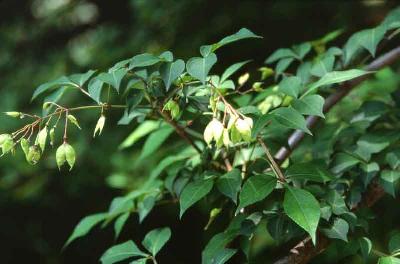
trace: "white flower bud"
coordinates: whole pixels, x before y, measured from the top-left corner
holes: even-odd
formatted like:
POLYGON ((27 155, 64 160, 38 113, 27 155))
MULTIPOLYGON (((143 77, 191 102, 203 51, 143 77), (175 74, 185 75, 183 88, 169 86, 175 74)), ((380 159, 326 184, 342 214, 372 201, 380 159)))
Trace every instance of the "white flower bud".
POLYGON ((37 137, 36 142, 40 147, 40 148, 43 152, 45 149, 47 138, 47 127, 45 127, 38 133, 37 137))
POLYGON ((250 76, 249 73, 247 73, 243 74, 243 75, 239 77, 238 82, 239 85, 241 86, 245 84, 248 80, 250 76))
POLYGON ((70 114, 67 116, 67 117, 70 122, 74 124, 74 125, 80 129, 81 129, 81 128, 75 116, 74 116, 70 114))
POLYGON ((253 125, 253 120, 250 118, 245 117, 244 119, 239 118, 236 122, 235 125, 236 128, 240 134, 243 139, 244 140, 248 142, 251 141, 251 132, 253 125))
POLYGON ((21 113, 19 112, 12 111, 10 112, 5 112, 5 114, 11 117, 12 117, 16 118, 21 116, 21 113))
POLYGON ((94 132, 93 137, 96 137, 96 134, 99 135, 101 134, 105 124, 106 119, 104 115, 100 115, 102 116, 98 119, 94 132))
POLYGON ((223 124, 218 120, 216 118, 212 118, 214 119, 206 126, 204 133, 204 139, 208 145, 209 144, 210 144, 213 139, 214 141, 218 143, 220 139, 221 139, 223 134, 224 128, 223 124))

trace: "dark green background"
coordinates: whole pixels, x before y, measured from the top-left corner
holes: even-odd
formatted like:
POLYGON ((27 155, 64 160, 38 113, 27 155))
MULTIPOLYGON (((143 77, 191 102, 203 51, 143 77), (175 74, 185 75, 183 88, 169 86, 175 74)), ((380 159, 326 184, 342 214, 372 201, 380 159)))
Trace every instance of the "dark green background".
MULTIPOLYGON (((21 110, 28 112, 40 111, 40 101, 30 104, 30 96, 37 85, 62 75, 94 69, 105 69, 117 61, 144 52, 158 53, 164 50, 172 50, 176 57, 185 59, 198 54, 198 47, 203 44, 209 44, 245 26, 265 39, 246 41, 221 49, 219 53, 219 62, 214 70, 218 73, 226 66, 245 59, 255 59, 250 67, 255 70, 273 50, 320 37, 326 33, 341 28, 346 32, 336 41, 339 46, 354 31, 376 25, 396 3, 390 1, 367 5, 364 1, 280 1, 176 0, 108 1, 38 0, 34 1, 14 0, 2 0, 0 6, 0 111, 21 110)), ((107 210, 108 205, 113 197, 124 194, 139 184, 148 171, 158 160, 157 155, 148 159, 145 164, 134 165, 132 161, 140 150, 136 147, 120 152, 116 146, 134 129, 134 124, 127 127, 115 126, 121 113, 114 112, 108 116, 106 131, 100 138, 92 139, 91 135, 98 112, 90 112, 77 115, 84 129, 71 135, 71 142, 77 149, 79 158, 75 168, 71 173, 56 170, 53 152, 49 151, 43 161, 36 167, 28 166, 20 154, 0 159, 0 263, 96 263, 104 250, 114 243, 112 228, 97 229, 88 236, 75 242, 62 253, 61 248, 76 224, 83 216, 107 210), (115 188, 110 179, 112 174, 118 174, 126 183, 124 188, 115 188)), ((199 263, 201 250, 212 233, 201 231, 207 221, 207 213, 194 209, 189 210, 182 222, 177 220, 177 206, 161 206, 152 212, 147 220, 139 227, 136 217, 131 216, 119 241, 134 239, 137 243, 150 228, 171 225, 173 232, 173 239, 161 253, 159 263, 199 263)), ((9 132, 21 126, 24 122, 1 116, 0 123, 0 133, 9 132)), ((72 93, 68 98, 69 105, 74 106, 91 103, 72 93)), ((259 259, 273 258, 278 252, 273 253, 269 250, 260 254, 259 259)))

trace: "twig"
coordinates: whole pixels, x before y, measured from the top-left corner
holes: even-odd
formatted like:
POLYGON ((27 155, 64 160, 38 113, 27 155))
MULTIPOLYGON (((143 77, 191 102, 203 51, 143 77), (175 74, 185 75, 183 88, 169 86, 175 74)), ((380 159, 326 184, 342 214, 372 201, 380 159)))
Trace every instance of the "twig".
POLYGON ((262 147, 271 165, 271 167, 277 176, 280 182, 284 183, 286 181, 285 177, 280 169, 279 165, 276 162, 270 152, 268 148, 264 142, 259 136, 257 139, 260 144, 262 147))
POLYGON ((200 149, 186 133, 184 129, 185 128, 180 127, 178 123, 177 123, 172 119, 166 113, 161 110, 163 109, 159 109, 158 111, 161 116, 162 116, 164 120, 172 126, 180 137, 182 138, 194 148, 198 153, 202 153, 202 151, 200 149))

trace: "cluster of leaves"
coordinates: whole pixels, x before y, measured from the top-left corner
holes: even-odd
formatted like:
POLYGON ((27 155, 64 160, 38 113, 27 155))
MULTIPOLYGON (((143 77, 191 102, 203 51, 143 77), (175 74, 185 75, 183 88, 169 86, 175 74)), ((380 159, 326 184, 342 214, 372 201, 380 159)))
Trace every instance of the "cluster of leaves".
MULTIPOLYGON (((239 240, 241 252, 250 259, 251 242, 258 227, 266 222, 268 232, 279 244, 308 233, 315 245, 318 230, 331 240, 343 240, 353 246, 342 254, 360 253, 365 259, 372 251, 372 244, 368 237, 368 224, 371 214, 356 211, 362 196, 372 181, 378 181, 389 194, 395 196, 395 186, 399 178, 398 123, 395 100, 388 94, 388 101, 366 101, 353 117, 334 129, 327 129, 313 144, 314 149, 322 148, 315 157, 296 162, 289 159, 278 165, 270 153, 270 142, 278 141, 292 129, 297 129, 311 135, 304 116, 323 116, 324 99, 320 94, 330 94, 334 85, 371 73, 360 69, 362 65, 355 63, 367 52, 374 57, 378 45, 385 37, 392 38, 400 27, 400 9, 396 9, 377 27, 359 32, 350 37, 342 49, 335 47, 325 48, 328 43, 341 33, 337 31, 317 40, 278 50, 266 59, 266 65, 276 64, 274 68, 260 67, 261 79, 250 84, 250 73, 245 73, 235 82, 233 78, 249 61, 238 62, 227 68, 220 76, 209 74, 217 61, 216 51, 223 46, 244 39, 261 37, 244 28, 216 43, 200 47, 200 56, 187 60, 175 59, 171 51, 157 55, 145 53, 117 63, 106 72, 89 71, 85 73, 66 76, 40 86, 34 91, 33 100, 47 93, 43 103, 43 116, 8 111, 9 116, 32 118, 33 122, 10 134, 1 134, 0 143, 3 153, 13 152, 16 144, 20 143, 29 163, 36 164, 45 149, 48 133, 53 146, 58 131, 57 126, 60 119, 65 118, 63 142, 56 152, 56 162, 60 168, 66 161, 72 169, 75 163, 75 150, 68 143, 67 131, 69 122, 80 128, 77 118, 70 112, 93 109, 102 110, 93 135, 100 134, 104 126, 107 112, 114 108, 125 109, 119 124, 124 125, 137 122, 138 126, 119 147, 127 149, 146 136, 140 160, 155 153, 174 131, 189 145, 176 144, 173 156, 169 153, 156 166, 141 187, 113 200, 108 211, 85 217, 76 227, 66 245, 85 235, 100 222, 104 226, 113 223, 117 238, 132 213, 139 214, 139 222, 143 221, 157 204, 180 202, 180 219, 188 209, 205 197, 210 205, 210 219, 206 229, 225 211, 231 215, 230 224, 225 230, 213 236, 202 252, 202 263, 224 263, 240 250, 230 246, 232 241, 239 240), (67 107, 61 105, 63 93, 75 90, 92 99, 96 105, 67 107), (113 93, 124 103, 112 104, 113 93), (36 133, 36 139, 31 145, 30 138, 36 133)), ((142 252, 132 240, 107 249, 101 259, 102 263, 112 263, 134 257, 140 257, 132 263, 156 262, 156 254, 170 238, 172 232, 167 228, 149 231, 142 243, 149 253, 142 252)), ((381 257, 381 264, 396 260, 399 246, 397 234, 389 242, 390 256, 381 257)))

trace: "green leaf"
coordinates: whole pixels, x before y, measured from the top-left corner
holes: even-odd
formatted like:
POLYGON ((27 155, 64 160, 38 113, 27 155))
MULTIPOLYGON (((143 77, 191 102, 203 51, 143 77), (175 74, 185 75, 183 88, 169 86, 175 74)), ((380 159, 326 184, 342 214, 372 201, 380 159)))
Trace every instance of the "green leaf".
POLYGON ((68 239, 64 246, 64 248, 70 244, 71 242, 80 237, 84 236, 96 225, 102 221, 107 217, 107 213, 98 213, 100 214, 96 214, 84 217, 77 225, 74 230, 70 237, 68 239))
POLYGON ((159 56, 160 59, 168 62, 172 62, 174 58, 173 53, 170 51, 166 51, 161 54, 159 56))
POLYGON ((323 59, 319 60, 315 63, 311 69, 311 74, 318 77, 322 77, 323 76, 329 72, 331 72, 333 68, 335 60, 335 58, 332 54, 331 56, 325 56, 323 59))
POLYGON ((286 58, 295 58, 298 56, 290 49, 286 48, 282 48, 277 50, 273 53, 266 59, 265 63, 269 64, 281 59, 286 58))
POLYGON ((372 248, 372 242, 366 237, 362 237, 358 239, 359 246, 360 248, 361 254, 364 260, 364 262, 367 262, 368 257, 371 252, 372 248))
POLYGON ((349 229, 349 224, 344 220, 340 218, 336 218, 332 226, 329 228, 324 228, 320 230, 326 235, 326 236, 330 238, 343 240, 347 242, 348 241, 347 236, 349 229))
POLYGON ((178 61, 166 63, 160 66, 160 73, 165 85, 166 89, 166 91, 168 91, 171 85, 183 72, 185 68, 185 64, 184 61, 179 59, 178 61))
POLYGON ((74 74, 67 77, 74 83, 80 87, 84 87, 83 86, 93 75, 96 71, 94 70, 90 70, 85 73, 79 74, 74 74))
POLYGON ((282 125, 285 126, 289 128, 298 129, 303 131, 311 135, 312 135, 311 131, 307 128, 306 120, 305 119, 299 112, 292 108, 286 107, 281 107, 271 112, 271 113, 276 121, 282 125))
POLYGON ((291 58, 283 58, 278 62, 276 66, 275 71, 276 76, 278 76, 284 72, 290 65, 293 61, 295 59, 291 58))
POLYGON ((157 130, 156 130, 152 133, 150 135, 146 140, 143 146, 141 154, 138 160, 142 161, 142 160, 146 158, 155 152, 165 141, 172 133, 174 130, 171 126, 167 125, 166 126, 162 126, 157 130))
POLYGON ((375 56, 376 49, 379 43, 383 38, 386 32, 386 27, 383 25, 377 27, 365 30, 363 30, 360 36, 360 45, 369 51, 370 55, 371 54, 374 58, 375 56))
POLYGON ((387 29, 387 30, 399 28, 400 26, 400 7, 397 7, 389 12, 382 23, 387 29))
POLYGON ((305 190, 286 186, 286 188, 283 205, 285 213, 296 223, 301 227, 307 232, 309 233, 314 244, 316 244, 316 232, 318 224, 320 217, 320 207, 318 202, 312 194, 305 190))
POLYGON ((241 210, 240 209, 257 202, 265 199, 274 189, 276 185, 276 178, 270 175, 263 174, 261 175, 256 175, 250 176, 243 186, 239 196, 239 200, 240 202, 237 211, 241 210))
POLYGON ((245 220, 245 216, 241 214, 235 217, 234 218, 227 229, 223 232, 216 234, 212 238, 207 244, 202 253, 202 264, 214 264, 216 260, 220 258, 221 255, 224 255, 226 245, 231 242, 234 238, 240 234, 242 224, 245 220))
POLYGON ((390 253, 392 254, 396 251, 400 250, 400 231, 395 231, 391 236, 388 244, 388 248, 390 253))
POLYGON ((292 103, 292 107, 302 114, 305 115, 310 115, 319 116, 323 118, 324 118, 323 109, 324 103, 324 99, 322 96, 314 94, 315 95, 308 95, 299 99, 294 100, 292 103))
POLYGON ((241 171, 235 168, 234 169, 218 178, 217 182, 216 183, 218 190, 223 194, 231 199, 236 205, 237 199, 237 195, 241 188, 241 184, 242 180, 241 175, 241 171))
POLYGON ((115 239, 117 239, 118 238, 121 231, 129 217, 130 213, 128 212, 119 216, 116 220, 114 224, 115 239))
POLYGON ((293 47, 293 51, 297 54, 298 59, 302 59, 308 54, 311 49, 312 46, 311 45, 309 42, 304 42, 306 43, 302 43, 293 47))
POLYGON ((331 171, 335 174, 337 174, 345 171, 357 164, 361 162, 360 160, 346 153, 338 153, 335 157, 333 161, 333 167, 332 165, 331 171))
POLYGON ((151 211, 155 205, 156 199, 156 197, 151 195, 146 197, 139 203, 138 204, 139 222, 142 223, 142 222, 145 218, 151 211))
POLYGON ((126 242, 119 244, 116 245, 110 248, 104 252, 100 260, 102 264, 111 264, 133 257, 138 256, 143 257, 147 257, 148 255, 140 250, 133 241, 126 241, 126 242))
POLYGON ((250 60, 246 60, 246 61, 236 63, 228 67, 224 72, 221 77, 220 82, 221 83, 222 83, 226 80, 237 71, 242 67, 249 62, 250 62, 250 60))
POLYGON ((45 83, 36 88, 34 92, 31 100, 33 101, 35 99, 40 95, 47 91, 62 87, 64 86, 69 87, 76 87, 77 85, 69 80, 66 76, 62 76, 62 77, 47 83, 45 83))
POLYGON ((217 252, 217 253, 210 263, 215 264, 223 264, 227 262, 235 253, 236 255, 237 249, 233 249, 225 248, 217 252))
POLYGON ((146 120, 135 129, 124 141, 120 144, 119 149, 122 149, 130 147, 134 144, 140 139, 158 128, 159 128, 160 124, 158 121, 146 120))
POLYGON ((265 115, 260 116, 255 123, 253 128, 252 131, 252 137, 255 138, 258 136, 258 135, 262 130, 272 119, 272 115, 265 114, 265 115))
POLYGON ((351 69, 353 70, 339 71, 333 71, 326 74, 319 80, 311 85, 308 89, 303 95, 304 96, 312 92, 318 88, 322 86, 334 84, 339 83, 353 79, 364 75, 372 73, 372 72, 365 71, 356 69, 351 69))
POLYGON ((96 78, 89 80, 88 88, 88 92, 91 98, 97 102, 98 103, 100 103, 100 99, 102 90, 104 83, 104 82, 96 78))
POLYGON ((181 219, 185 211, 198 201, 208 194, 211 190, 213 186, 213 180, 211 179, 206 179, 204 180, 200 180, 193 182, 189 183, 183 190, 180 196, 180 217, 181 219))
POLYGON ((280 91, 285 94, 291 96, 295 98, 297 98, 302 88, 302 82, 300 78, 296 76, 290 76, 292 77, 287 77, 282 80, 279 84, 279 91, 280 91))
POLYGON ((391 256, 387 257, 380 257, 378 263, 379 264, 400 264, 400 259, 394 257, 390 257, 391 256))
POLYGON ((322 165, 311 162, 306 162, 308 163, 296 163, 290 166, 286 172, 285 174, 287 178, 289 178, 293 180, 307 180, 311 181, 324 183, 332 180, 334 178, 333 177, 328 170, 324 167, 322 165))
POLYGON ((190 58, 186 64, 187 72, 193 77, 199 80, 204 84, 205 84, 207 76, 208 76, 209 72, 213 65, 217 62, 217 58, 215 54, 216 53, 211 53, 207 56, 202 58, 200 57, 190 58))
POLYGON ((396 150, 397 151, 387 153, 385 157, 385 160, 389 165, 391 169, 395 169, 399 167, 400 165, 400 151, 396 150))
POLYGON ((149 258, 140 258, 142 259, 138 259, 131 262, 128 264, 146 264, 148 259, 149 258))
POLYGON ((260 36, 256 35, 252 32, 246 28, 242 28, 237 32, 236 33, 226 37, 221 40, 217 43, 212 45, 211 53, 217 50, 219 48, 226 45, 243 39, 252 38, 263 38, 260 36))
POLYGON ((394 197, 396 196, 396 185, 398 181, 400 178, 400 173, 399 171, 389 170, 383 170, 385 171, 381 172, 380 179, 381 177, 381 183, 385 191, 394 197))
POLYGON ((121 69, 116 70, 109 73, 103 73, 99 74, 96 78, 103 82, 108 84, 115 88, 118 93, 120 89, 120 85, 123 78, 126 75, 127 71, 125 68, 121 68, 121 69))
POLYGON ((157 254, 167 242, 170 238, 171 236, 171 232, 170 228, 166 227, 165 228, 161 228, 150 231, 145 237, 142 243, 145 248, 151 253, 154 258, 157 254))
POLYGON ((134 68, 144 67, 151 66, 161 61, 160 57, 158 57, 152 54, 146 53, 142 54, 140 54, 135 56, 130 59, 130 61, 128 69, 130 70, 134 68))
POLYGON ((357 147, 355 151, 353 152, 356 154, 364 160, 367 161, 371 160, 370 159, 372 154, 378 153, 380 152, 390 145, 392 141, 397 140, 398 136, 396 135, 385 133, 372 133, 370 134, 366 134, 360 137, 358 141, 357 142, 357 147))
POLYGON ((345 203, 344 199, 338 192, 334 190, 330 190, 328 194, 326 199, 328 204, 331 206, 332 210, 332 212, 336 215, 341 215, 348 212, 349 211, 345 203))

